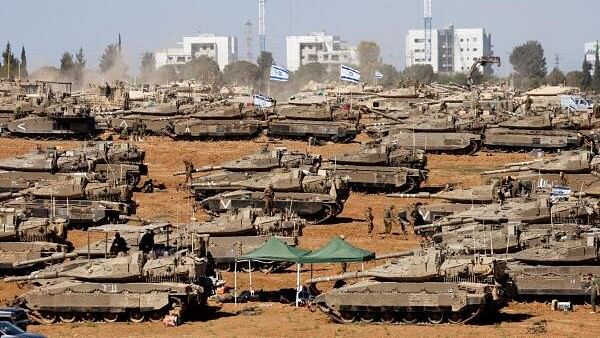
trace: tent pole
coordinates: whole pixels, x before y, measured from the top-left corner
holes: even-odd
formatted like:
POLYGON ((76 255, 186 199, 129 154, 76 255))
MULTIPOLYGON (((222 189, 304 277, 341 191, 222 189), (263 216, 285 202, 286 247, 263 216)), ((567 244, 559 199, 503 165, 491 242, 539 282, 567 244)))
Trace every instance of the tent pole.
POLYGON ((297 273, 296 290, 296 302, 295 304, 297 308, 299 304, 299 297, 300 291, 299 293, 300 283, 300 263, 297 263, 297 273))
POLYGON ((234 262, 234 303, 237 308, 237 259, 235 259, 234 262))
POLYGON ((254 295, 254 291, 252 285, 252 275, 251 260, 248 260, 249 274, 249 280, 250 294, 253 295, 254 295))

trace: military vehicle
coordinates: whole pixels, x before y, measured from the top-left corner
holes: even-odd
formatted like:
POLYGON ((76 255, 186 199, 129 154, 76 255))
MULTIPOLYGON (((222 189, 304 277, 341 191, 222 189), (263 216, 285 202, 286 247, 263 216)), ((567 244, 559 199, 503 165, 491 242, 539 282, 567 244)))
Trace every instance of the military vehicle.
POLYGON ((212 294, 212 283, 208 277, 213 274, 207 259, 184 251, 180 251, 165 257, 150 258, 142 253, 133 253, 127 256, 103 259, 85 260, 32 273, 30 276, 7 278, 6 281, 21 281, 26 280, 37 281, 52 280, 48 283, 23 294, 13 301, 13 304, 28 309, 31 318, 46 325, 59 321, 70 324, 78 319, 89 322, 98 321, 113 322, 126 318, 132 322, 138 323, 147 319, 151 321, 161 321, 166 314, 175 313, 180 317, 200 306, 205 304, 207 297, 212 294))
POLYGON ((536 173, 558 173, 562 172, 566 174, 587 174, 592 170, 591 163, 593 157, 590 151, 584 150, 574 150, 572 151, 562 151, 558 154, 548 159, 543 158, 519 163, 509 163, 502 169, 488 171, 482 172, 482 175, 490 175, 532 171, 536 173))
POLYGON ((540 149, 550 151, 562 149, 570 149, 580 147, 584 139, 575 132, 551 130, 550 131, 540 130, 513 130, 501 128, 489 128, 484 132, 483 139, 483 144, 485 148, 492 150, 500 149, 513 150, 523 150, 540 149))
POLYGON ((359 111, 351 111, 347 105, 342 107, 333 105, 314 105, 299 105, 277 106, 276 109, 276 113, 278 117, 289 120, 301 120, 324 121, 339 121, 346 120, 357 121, 360 117, 359 111))
POLYGON ((58 218, 48 219, 50 218, 28 217, 22 210, 0 206, 0 225, 1 229, 0 236, 0 270, 6 272, 17 273, 41 266, 47 263, 56 262, 75 256, 69 253, 72 248, 71 244, 67 241, 66 220, 58 218))
MULTIPOLYGON (((339 195, 335 193, 324 194, 293 192, 274 192, 273 208, 276 210, 287 210, 305 219, 309 222, 314 224, 324 222, 336 216, 342 212, 344 203, 348 196, 348 189, 340 189, 339 195)), ((222 193, 205 199, 198 203, 209 214, 215 215, 226 211, 248 207, 261 208, 265 205, 263 191, 236 190, 236 191, 222 193)), ((334 186, 331 190, 338 191, 334 186)))
POLYGON ((8 136, 26 137, 44 139, 61 139, 65 138, 72 139, 85 139, 96 134, 95 125, 95 118, 88 112, 79 112, 75 114, 59 112, 57 113, 51 113, 44 116, 31 115, 23 118, 13 120, 8 122, 6 127, 8 136))
POLYGON ((378 144, 374 142, 361 145, 360 150, 355 152, 339 154, 327 161, 335 163, 333 164, 348 165, 373 166, 380 166, 403 167, 418 169, 425 169, 427 162, 426 154, 420 150, 411 150, 378 144))
POLYGON ((318 282, 362 278, 369 279, 340 287, 319 295, 314 299, 314 303, 335 322, 342 323, 362 322, 369 323, 377 321, 388 324, 397 323, 414 324, 421 320, 435 325, 447 321, 451 323, 467 323, 473 321, 487 311, 496 311, 504 305, 507 299, 505 292, 501 285, 506 284, 506 262, 484 257, 463 259, 446 257, 444 252, 437 249, 428 249, 424 251, 416 251, 413 256, 401 258, 381 266, 361 272, 352 272, 337 276, 314 278, 308 282, 313 284, 318 282))
POLYGON ((264 124, 262 121, 254 120, 204 120, 187 118, 174 121, 170 121, 165 127, 163 132, 174 139, 249 139, 258 135, 262 129, 264 124))
POLYGON ((412 193, 417 192, 420 188, 421 183, 427 180, 427 170, 423 170, 399 167, 348 165, 327 163, 321 166, 319 172, 332 176, 336 175, 345 179, 352 190, 359 190, 375 192, 380 191, 402 193, 412 193))
POLYGON ((421 198, 442 199, 454 203, 477 204, 487 204, 495 202, 497 199, 497 193, 500 188, 500 180, 495 180, 491 183, 486 185, 476 186, 469 188, 461 189, 463 188, 455 188, 451 190, 447 190, 432 194, 427 192, 415 194, 404 194, 392 193, 387 195, 388 197, 407 198, 421 198))
POLYGON ((565 231, 555 231, 552 233, 548 234, 541 245, 528 248, 513 255, 514 259, 525 264, 536 265, 592 265, 598 262, 600 258, 599 246, 597 245, 598 237, 595 233, 583 233, 575 232, 569 233, 565 231))
POLYGON ((482 146, 482 138, 480 135, 468 133, 451 133, 401 132, 384 137, 380 140, 382 144, 395 147, 409 149, 422 150, 428 153, 463 154, 473 154, 480 150, 482 146))
POLYGON ((274 137, 278 137, 296 139, 307 139, 312 137, 313 139, 344 143, 352 141, 357 135, 360 132, 355 124, 346 122, 338 121, 328 122, 330 121, 321 121, 299 120, 284 119, 282 120, 272 120, 268 122, 267 135, 274 137))

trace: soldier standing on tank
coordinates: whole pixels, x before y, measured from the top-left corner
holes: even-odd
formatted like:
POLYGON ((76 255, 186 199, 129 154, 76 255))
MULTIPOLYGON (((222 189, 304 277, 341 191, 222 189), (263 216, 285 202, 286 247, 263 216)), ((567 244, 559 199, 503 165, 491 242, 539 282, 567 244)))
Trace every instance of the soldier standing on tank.
POLYGON ((122 252, 122 253, 126 254, 129 249, 128 249, 126 241, 121 237, 119 232, 116 232, 112 243, 110 249, 110 253, 114 255, 117 255, 122 252))
POLYGON ((407 213, 407 218, 413 229, 417 226, 425 225, 424 224, 424 220, 420 212, 419 208, 422 203, 418 202, 416 204, 409 206, 409 209, 407 213))
POLYGON ((400 212, 398 212, 396 216, 397 221, 399 225, 404 238, 406 240, 408 239, 407 235, 408 235, 406 228, 406 223, 407 223, 404 218, 403 220, 402 213, 400 212))
POLYGON ((394 209, 393 205, 389 207, 384 209, 383 213, 384 229, 384 233, 386 234, 390 234, 392 229, 392 214, 394 209))
POLYGON ((504 187, 500 187, 497 192, 497 194, 498 200, 501 206, 503 205, 505 200, 504 187))
POLYGON ((589 313, 596 313, 596 307, 598 299, 598 295, 600 294, 600 280, 598 277, 594 277, 591 273, 588 275, 590 279, 590 285, 586 290, 586 292, 590 292, 590 298, 592 307, 592 311, 589 313))
POLYGON ((367 230, 369 235, 371 235, 374 228, 373 222, 374 218, 374 216, 372 212, 372 208, 370 207, 371 206, 367 207, 365 214, 365 220, 367 224, 367 230))
POLYGON ((263 199, 264 201, 264 210, 265 214, 270 215, 272 214, 274 196, 273 185, 269 184, 267 188, 264 191, 263 199))

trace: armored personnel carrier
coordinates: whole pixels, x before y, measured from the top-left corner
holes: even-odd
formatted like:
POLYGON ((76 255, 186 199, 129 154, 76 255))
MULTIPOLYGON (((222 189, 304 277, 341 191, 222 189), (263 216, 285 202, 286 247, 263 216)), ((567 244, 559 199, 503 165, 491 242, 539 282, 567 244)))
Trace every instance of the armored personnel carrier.
POLYGON ((362 322, 369 323, 377 321, 388 324, 397 323, 413 324, 423 320, 432 324, 440 324, 447 320, 450 324, 473 322, 486 311, 495 311, 504 306, 507 297, 501 285, 506 283, 505 269, 507 263, 490 258, 482 257, 475 259, 460 259, 445 257, 443 252, 436 249, 429 249, 424 252, 417 252, 412 256, 401 258, 391 263, 362 272, 355 272, 337 276, 312 279, 309 283, 360 278, 369 279, 340 287, 319 295, 314 299, 314 303, 335 322, 342 323, 362 322))
POLYGON ((513 130, 501 128, 487 128, 483 136, 484 140, 483 143, 485 148, 490 149, 523 150, 540 149, 552 151, 562 149, 570 149, 580 147, 583 141, 582 137, 575 132, 568 131, 552 130, 547 131, 543 130, 513 130))
POLYGON ((267 135, 274 137, 297 139, 306 139, 313 137, 313 139, 343 143, 353 141, 360 131, 355 124, 341 121, 334 121, 332 122, 324 121, 298 120, 286 119, 281 120, 272 120, 268 122, 267 135))
POLYGON ((382 144, 400 148, 415 150, 422 150, 428 153, 463 154, 473 154, 481 149, 483 141, 480 135, 468 133, 446 133, 406 132, 389 135, 381 139, 382 144))
POLYGON ((31 318, 41 323, 50 324, 59 320, 65 323, 71 323, 77 320, 114 322, 125 318, 136 324, 147 319, 151 321, 161 321, 166 314, 173 313, 182 316, 204 304, 208 296, 212 294, 212 282, 207 277, 213 273, 209 268, 210 264, 205 258, 181 251, 166 257, 158 258, 149 258, 140 252, 122 257, 84 261, 78 264, 71 263, 64 267, 60 266, 34 273, 26 277, 6 278, 7 282, 27 280, 37 281, 52 280, 48 283, 23 294, 14 300, 13 304, 28 309, 31 318))
POLYGON ((74 114, 58 112, 49 114, 43 116, 31 115, 20 119, 16 119, 7 123, 7 131, 10 136, 35 138, 46 139, 79 139, 88 138, 96 134, 94 117, 87 112, 82 112, 74 114))

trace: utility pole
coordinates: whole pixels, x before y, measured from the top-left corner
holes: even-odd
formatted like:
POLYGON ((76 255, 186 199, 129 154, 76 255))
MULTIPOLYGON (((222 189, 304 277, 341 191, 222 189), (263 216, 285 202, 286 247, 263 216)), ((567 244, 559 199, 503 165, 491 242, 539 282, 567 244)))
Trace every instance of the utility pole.
POLYGON ((266 51, 266 37, 265 16, 265 0, 259 0, 259 4, 258 23, 259 46, 260 52, 262 52, 266 51))
POLYGON ((424 0, 424 40, 425 62, 432 62, 432 0, 424 0))

